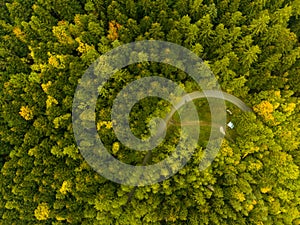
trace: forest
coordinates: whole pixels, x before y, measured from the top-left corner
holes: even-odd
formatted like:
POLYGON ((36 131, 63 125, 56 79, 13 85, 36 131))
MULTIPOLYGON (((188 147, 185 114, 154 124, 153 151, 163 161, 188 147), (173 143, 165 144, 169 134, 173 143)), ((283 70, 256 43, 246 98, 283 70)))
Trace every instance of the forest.
MULTIPOLYGON (((68 224, 123 225, 282 225, 300 225, 300 26, 300 0, 0 0, 0 225, 68 224), (188 93, 200 91, 199 86, 187 73, 171 65, 155 62, 146 62, 131 64, 119 70, 102 86, 94 111, 85 108, 80 118, 96 127, 99 138, 110 154, 123 163, 138 166, 153 165, 167 158, 179 142, 182 130, 190 125, 200 127, 199 139, 194 152, 185 166, 172 176, 154 184, 134 186, 113 182, 96 171, 82 155, 75 138, 72 121, 72 107, 76 89, 84 73, 100 57, 123 44, 147 40, 158 40, 176 44, 189 50, 199 57, 215 76, 222 91, 243 101, 251 110, 245 111, 226 100, 226 120, 235 126, 227 127, 219 150, 211 164, 203 170, 198 169, 208 143, 210 133, 214 128, 208 99, 197 99, 193 101, 198 113, 199 120, 180 123, 179 114, 175 112, 168 125, 164 142, 148 154, 144 151, 136 151, 127 147, 115 134, 111 117, 114 100, 126 85, 138 79, 155 76, 168 79, 182 87, 188 93), (91 123, 91 114, 96 117, 91 123)), ((150 119, 158 117, 163 118, 170 109, 170 103, 158 97, 144 98, 131 108, 129 124, 134 136, 141 139, 149 137, 151 133, 150 119)), ((88 141, 79 144, 88 147, 92 144, 88 141)), ((153 88, 160 86, 154 83, 153 88)))

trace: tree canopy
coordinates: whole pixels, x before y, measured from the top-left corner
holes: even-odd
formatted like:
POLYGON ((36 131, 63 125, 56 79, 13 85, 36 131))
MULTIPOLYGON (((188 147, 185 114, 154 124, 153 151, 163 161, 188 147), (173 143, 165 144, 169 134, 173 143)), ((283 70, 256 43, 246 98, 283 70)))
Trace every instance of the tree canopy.
MULTIPOLYGON (((6 225, 17 224, 120 224, 215 224, 300 225, 300 152, 300 4, 300 0, 231 0, 156 0, 76 0, 7 0, 0 2, 0 175, 0 224, 6 225), (72 127, 72 102, 77 84, 87 68, 99 57, 117 46, 139 40, 164 40, 184 46, 200 57, 216 76, 223 91, 242 99, 254 111, 244 113, 232 104, 226 103, 232 114, 227 117, 235 125, 233 130, 228 129, 217 157, 205 171, 199 171, 199 166, 211 127, 201 124, 202 134, 196 150, 188 164, 173 177, 153 185, 135 188, 111 182, 94 171, 81 155, 74 138, 72 127)), ((96 125, 99 136, 112 155, 123 162, 134 165, 142 165, 146 152, 130 150, 119 141, 114 134, 110 117, 113 100, 124 86, 136 79, 154 75, 168 78, 181 85, 189 92, 198 91, 198 87, 186 73, 168 65, 150 62, 144 62, 126 67, 116 73, 106 84, 96 107, 96 125)), ((150 134, 148 123, 152 117, 162 117, 170 105, 165 101, 158 98, 146 98, 132 108, 130 122, 135 137, 143 138, 150 134)), ((173 124, 169 127, 164 145, 154 150, 147 164, 154 164, 167 157, 178 141, 181 127, 176 125, 176 114, 173 124)), ((209 108, 206 100, 193 101, 198 108, 201 121, 210 121, 209 108)))

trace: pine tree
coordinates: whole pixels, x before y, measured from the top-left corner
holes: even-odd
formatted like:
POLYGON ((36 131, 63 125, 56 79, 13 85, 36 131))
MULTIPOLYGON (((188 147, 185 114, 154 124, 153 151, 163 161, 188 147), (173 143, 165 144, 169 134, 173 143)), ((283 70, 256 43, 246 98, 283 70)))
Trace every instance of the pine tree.
MULTIPOLYGON (((299 0, 244 1, 204 1, 126 0, 111 1, 101 0, 69 1, 48 0, 30 1, 11 0, 0 3, 0 178, 0 216, 2 224, 209 224, 299 224, 299 168, 300 164, 299 95, 300 91, 299 68, 300 49, 299 44, 299 0), (72 127, 72 103, 77 84, 87 68, 101 55, 118 46, 138 40, 165 40, 184 46, 203 59, 217 78, 223 90, 240 98, 253 108, 253 112, 243 113, 232 104, 226 103, 232 114, 227 117, 234 125, 234 129, 227 129, 220 151, 210 167, 201 172, 198 167, 202 159, 211 127, 200 124, 203 133, 191 160, 178 173, 166 180, 149 186, 133 187, 113 183, 100 175, 82 157, 74 139, 72 127)), ((190 92, 198 90, 198 85, 182 71, 170 66, 152 62, 142 62, 122 69, 111 78, 104 87, 97 102, 95 123, 99 136, 112 155, 122 162, 134 165, 142 165, 147 154, 129 149, 119 141, 114 133, 110 116, 114 99, 122 88, 134 80, 142 77, 155 76, 165 77, 174 81, 190 92)), ((163 117, 170 106, 169 102, 156 98, 146 98, 135 105, 130 113, 132 132, 138 137, 148 137, 151 128, 148 122, 154 117, 163 117)), ((164 144, 153 151, 146 164, 157 163, 169 156, 179 141, 181 129, 176 122, 178 114, 169 126, 164 144)), ((206 101, 195 101, 201 120, 210 121, 209 108, 206 101)), ((87 109, 81 116, 88 122, 93 112, 87 109)))

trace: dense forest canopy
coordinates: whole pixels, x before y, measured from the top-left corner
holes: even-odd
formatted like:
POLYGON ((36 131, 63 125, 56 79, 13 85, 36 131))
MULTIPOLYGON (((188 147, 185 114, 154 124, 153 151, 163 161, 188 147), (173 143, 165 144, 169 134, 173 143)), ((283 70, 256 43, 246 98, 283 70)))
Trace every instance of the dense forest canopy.
MULTIPOLYGON (((0 224, 104 224, 213 224, 300 225, 300 152, 300 0, 156 0, 75 0, 7 0, 0 2, 0 166, 0 224), (198 166, 205 148, 210 128, 205 122, 199 123, 203 131, 196 150, 188 164, 173 177, 156 184, 136 188, 111 182, 94 171, 81 155, 74 138, 72 127, 72 100, 79 80, 86 70, 98 57, 123 44, 142 40, 162 40, 178 44, 190 50, 202 59, 215 75, 223 91, 242 99, 254 111, 244 113, 232 104, 226 103, 231 113, 228 118, 234 125, 234 129, 228 129, 217 157, 206 170, 200 172, 198 166)), ((124 162, 134 165, 141 165, 147 152, 134 152, 120 143, 114 134, 110 117, 113 99, 125 85, 138 78, 156 75, 170 79, 184 87, 187 92, 197 91, 199 87, 183 71, 168 65, 151 62, 131 65, 117 72, 107 83, 97 103, 96 112, 97 118, 96 125, 99 136, 112 155, 124 162)), ((148 125, 150 118, 163 116, 170 104, 160 98, 146 98, 132 108, 131 117, 132 132, 138 137, 146 137, 150 131, 148 125)), ((154 150, 147 164, 154 164, 168 156, 178 141, 180 134, 177 115, 173 115, 173 124, 169 126, 165 144, 154 150)), ((209 108, 206 100, 195 100, 201 121, 210 121, 209 108)))

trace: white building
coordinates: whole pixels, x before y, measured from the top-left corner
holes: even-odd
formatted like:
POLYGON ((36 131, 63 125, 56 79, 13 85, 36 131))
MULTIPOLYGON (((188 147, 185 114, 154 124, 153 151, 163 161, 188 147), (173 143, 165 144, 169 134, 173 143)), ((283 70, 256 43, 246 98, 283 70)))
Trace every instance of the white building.
POLYGON ((227 125, 229 128, 233 129, 234 128, 234 124, 230 121, 227 125))

